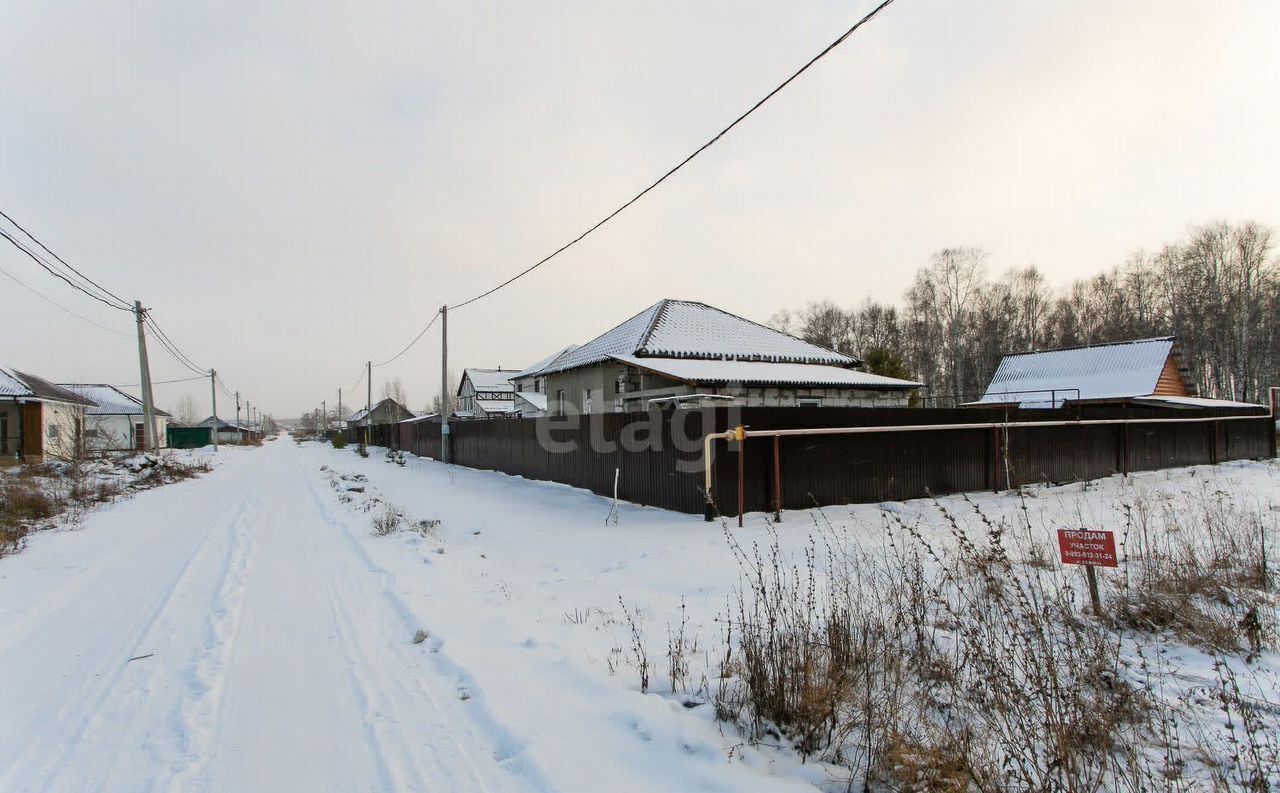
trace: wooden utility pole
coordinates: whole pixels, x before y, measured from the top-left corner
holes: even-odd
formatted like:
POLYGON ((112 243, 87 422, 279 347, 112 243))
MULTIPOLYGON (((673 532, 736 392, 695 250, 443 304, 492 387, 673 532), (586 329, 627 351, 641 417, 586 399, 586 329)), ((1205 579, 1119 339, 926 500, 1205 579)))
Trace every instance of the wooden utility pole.
MULTIPOLYGON (((241 413, 240 396, 239 392, 235 391, 236 409, 236 419, 237 431, 242 443, 244 440, 243 433, 241 429, 241 422, 240 417, 241 413)), ((246 399, 246 413, 248 413, 248 403, 246 399)))
POLYGON ((139 301, 135 301, 134 310, 136 320, 142 397, 144 409, 144 450, 155 450, 158 446, 156 436, 156 425, 154 404, 145 337, 145 313, 139 301))
POLYGON ((447 369, 447 312, 448 308, 447 304, 441 306, 442 334, 441 387, 441 461, 445 463, 451 462, 450 436, 449 414, 450 399, 447 369))
POLYGON ((322 399, 321 424, 321 432, 322 436, 327 434, 327 401, 322 399))
POLYGON ((345 421, 342 406, 342 388, 338 387, 338 407, 337 430, 341 435, 344 431, 344 423, 345 421))
POLYGON ((216 452, 218 447, 217 441, 218 427, 216 395, 216 370, 210 368, 209 372, 211 391, 211 402, 212 410, 210 434, 213 448, 216 452))
POLYGON ((364 444, 368 445, 371 440, 371 406, 372 384, 372 365, 371 360, 367 362, 367 373, 366 377, 367 383, 367 400, 365 422, 366 430, 364 444))

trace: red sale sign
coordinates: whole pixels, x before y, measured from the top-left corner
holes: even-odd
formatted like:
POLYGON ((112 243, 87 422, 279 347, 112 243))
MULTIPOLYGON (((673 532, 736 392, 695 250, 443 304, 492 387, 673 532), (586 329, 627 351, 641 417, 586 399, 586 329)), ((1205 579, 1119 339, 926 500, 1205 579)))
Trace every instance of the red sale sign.
POLYGON ((1061 559, 1064 564, 1075 564, 1114 567, 1119 566, 1113 532, 1081 529, 1058 529, 1058 537, 1061 559))

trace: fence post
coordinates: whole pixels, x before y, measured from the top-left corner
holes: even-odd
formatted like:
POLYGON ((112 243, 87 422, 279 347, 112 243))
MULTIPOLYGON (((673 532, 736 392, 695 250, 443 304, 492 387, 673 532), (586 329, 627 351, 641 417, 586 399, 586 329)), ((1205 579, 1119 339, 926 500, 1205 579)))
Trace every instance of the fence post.
POLYGON ((1000 427, 993 427, 993 455, 992 478, 992 492, 997 494, 1001 492, 1000 486, 1001 460, 1000 427))
POLYGON ((780 523, 782 520, 781 512, 783 507, 781 469, 780 462, 780 436, 775 435, 773 438, 774 468, 774 517, 775 523, 780 523))

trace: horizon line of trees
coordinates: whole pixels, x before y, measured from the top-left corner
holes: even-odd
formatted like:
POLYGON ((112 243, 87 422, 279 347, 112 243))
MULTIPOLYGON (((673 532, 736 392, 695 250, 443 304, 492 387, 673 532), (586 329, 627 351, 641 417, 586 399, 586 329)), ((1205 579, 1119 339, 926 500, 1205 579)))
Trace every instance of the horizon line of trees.
POLYGON ((982 394, 1003 354, 1174 335, 1182 363, 1189 369, 1189 382, 1202 396, 1247 401, 1265 401, 1268 385, 1280 385, 1280 260, 1273 255, 1274 230, 1251 220, 1239 224, 1214 223, 1192 228, 1185 239, 1166 245, 1153 255, 1138 250, 1122 264, 1056 291, 1034 265, 1012 268, 994 279, 988 277, 987 252, 977 247, 946 248, 933 253, 897 306, 868 299, 857 308, 845 308, 830 300, 810 301, 803 309, 778 311, 767 324, 809 341, 862 359, 871 372, 923 381, 936 398, 964 401, 982 394))

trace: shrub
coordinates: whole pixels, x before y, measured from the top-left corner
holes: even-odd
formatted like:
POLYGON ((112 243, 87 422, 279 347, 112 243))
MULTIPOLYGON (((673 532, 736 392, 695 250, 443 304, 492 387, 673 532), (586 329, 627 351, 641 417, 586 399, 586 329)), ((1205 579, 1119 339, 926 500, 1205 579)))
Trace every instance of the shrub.
POLYGON ((388 504, 384 504, 383 510, 372 519, 373 533, 378 536, 387 536, 396 533, 399 529, 403 521, 403 517, 395 508, 388 504))
POLYGON ((339 432, 332 437, 332 445, 334 449, 345 449, 348 444, 346 439, 343 433, 339 432))

